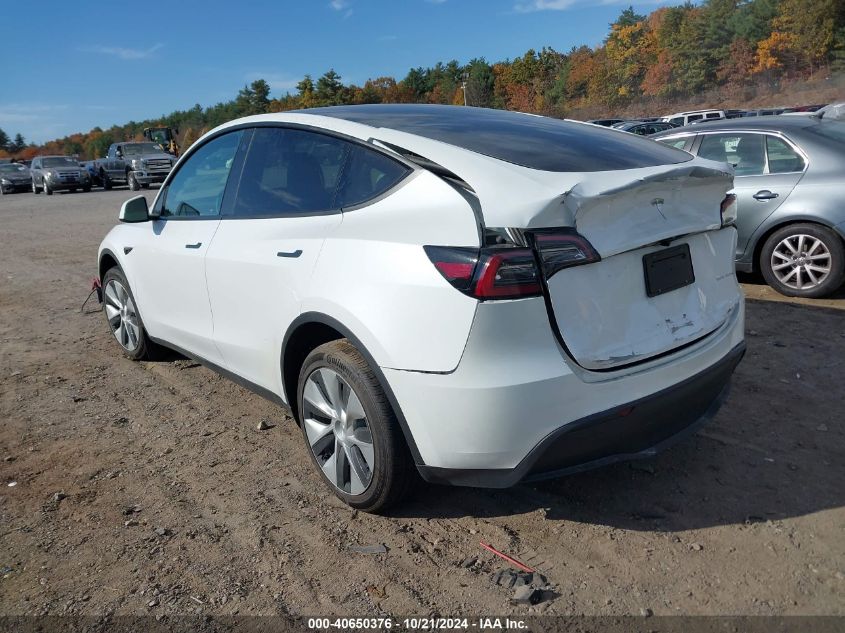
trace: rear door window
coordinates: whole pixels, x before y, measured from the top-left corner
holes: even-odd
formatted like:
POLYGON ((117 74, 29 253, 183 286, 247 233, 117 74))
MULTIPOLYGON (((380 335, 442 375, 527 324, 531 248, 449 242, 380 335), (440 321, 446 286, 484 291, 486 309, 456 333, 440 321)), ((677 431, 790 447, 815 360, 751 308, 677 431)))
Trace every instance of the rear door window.
POLYGON ((703 137, 698 152, 699 157, 722 162, 727 162, 734 166, 736 176, 747 176, 760 175, 764 173, 766 161, 763 135, 757 134, 710 134, 703 137))
POLYGON ((319 213, 338 209, 333 199, 351 146, 347 141, 331 136, 293 128, 261 127, 256 128, 247 154, 234 203, 234 215, 242 217, 273 217, 319 213))
POLYGON ((256 129, 247 155, 234 204, 234 215, 242 217, 279 217, 330 212, 361 204, 390 189, 410 171, 406 166, 376 151, 352 142, 326 134, 291 128, 264 127, 256 129))
POLYGON ((359 205, 380 195, 394 186, 410 171, 408 167, 380 153, 358 145, 353 145, 349 155, 348 162, 339 185, 336 202, 339 207, 344 208, 359 205))
POLYGON ((803 157, 798 154, 788 143, 777 137, 767 135, 766 139, 769 173, 773 174, 778 173, 787 173, 804 171, 805 163, 803 157))

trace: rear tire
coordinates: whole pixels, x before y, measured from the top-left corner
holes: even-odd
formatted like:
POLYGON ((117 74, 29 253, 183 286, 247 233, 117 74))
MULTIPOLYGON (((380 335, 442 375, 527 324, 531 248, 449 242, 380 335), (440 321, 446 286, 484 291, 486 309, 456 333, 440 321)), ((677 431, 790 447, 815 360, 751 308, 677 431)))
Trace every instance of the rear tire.
POLYGON ((308 355, 300 371, 297 394, 299 416, 307 450, 321 477, 337 496, 352 508, 374 513, 384 511, 401 500, 413 479, 413 461, 393 410, 377 377, 358 349, 345 338, 320 345, 308 355))
POLYGON ((112 190, 112 183, 108 175, 104 172, 102 172, 100 177, 102 184, 103 190, 112 190))
POLYGON ((774 232, 766 241, 762 249, 759 263, 761 272, 767 284, 780 293, 787 296, 814 298, 825 297, 835 292, 842 284, 845 279, 845 248, 839 236, 829 228, 817 224, 807 223, 799 223, 784 227, 774 232))
POLYGON ((40 193, 39 189, 36 184, 34 178, 33 179, 31 184, 32 188, 32 193, 36 195, 40 193))
POLYGON ((125 355, 132 360, 152 360, 157 356, 158 346, 150 340, 146 332, 131 289, 121 269, 115 266, 107 271, 102 280, 103 296, 103 310, 110 330, 125 355))

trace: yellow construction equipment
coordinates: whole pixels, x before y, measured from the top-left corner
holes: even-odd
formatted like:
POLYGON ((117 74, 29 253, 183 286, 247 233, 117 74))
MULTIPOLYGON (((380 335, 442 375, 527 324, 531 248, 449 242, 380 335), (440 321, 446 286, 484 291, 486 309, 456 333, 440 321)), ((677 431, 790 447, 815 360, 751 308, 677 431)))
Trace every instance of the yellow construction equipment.
POLYGON ((143 131, 144 138, 161 146, 163 150, 178 158, 179 152, 179 147, 176 140, 176 135, 178 135, 178 129, 174 129, 167 126, 161 127, 145 128, 143 131))

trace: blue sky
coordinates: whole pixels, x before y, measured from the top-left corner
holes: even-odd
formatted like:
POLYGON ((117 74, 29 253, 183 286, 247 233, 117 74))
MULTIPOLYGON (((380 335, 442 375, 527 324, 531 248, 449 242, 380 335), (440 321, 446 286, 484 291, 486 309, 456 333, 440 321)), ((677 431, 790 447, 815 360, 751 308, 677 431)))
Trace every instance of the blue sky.
POLYGON ((463 63, 481 55, 491 62, 519 56, 530 48, 552 47, 562 51, 583 43, 595 45, 605 37, 609 25, 629 3, 641 14, 680 1, 580 0, 281 0, 264 2, 208 0, 145 1, 141 3, 41 0, 35 4, 19 1, 2 3, 4 77, 0 87, 0 127, 11 136, 19 132, 29 141, 38 143, 79 131, 158 116, 199 103, 204 107, 233 98, 241 86, 257 78, 266 78, 276 96, 291 90, 306 73, 316 77, 333 67, 345 82, 361 83, 371 77, 390 75, 401 79, 410 68, 456 59, 463 63))

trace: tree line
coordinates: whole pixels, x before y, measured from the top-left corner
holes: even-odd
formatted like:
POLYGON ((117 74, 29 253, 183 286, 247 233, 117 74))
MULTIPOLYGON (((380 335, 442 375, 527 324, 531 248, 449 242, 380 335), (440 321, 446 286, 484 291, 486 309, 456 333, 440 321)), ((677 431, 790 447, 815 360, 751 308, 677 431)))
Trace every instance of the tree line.
POLYGON ((463 64, 455 60, 410 70, 404 78, 382 77, 367 80, 363 85, 345 84, 333 68, 315 80, 308 74, 296 85, 296 91, 271 99, 269 83, 260 79, 243 88, 233 100, 204 108, 199 105, 155 119, 77 134, 52 141, 39 148, 26 147, 22 153, 53 152, 99 158, 112 142, 140 137, 144 126, 167 125, 180 129, 181 143, 184 149, 206 131, 224 122, 246 115, 334 105, 378 103, 438 103, 509 109, 561 117, 590 111, 605 115, 641 102, 666 103, 683 100, 717 88, 721 95, 741 101, 752 85, 808 77, 822 70, 845 71, 845 2, 841 0, 706 0, 657 9, 648 15, 637 14, 630 6, 613 22, 603 43, 595 47, 580 46, 563 53, 549 47, 529 51, 515 59, 491 63, 480 57, 463 64))

